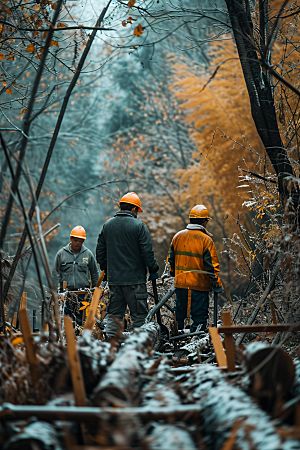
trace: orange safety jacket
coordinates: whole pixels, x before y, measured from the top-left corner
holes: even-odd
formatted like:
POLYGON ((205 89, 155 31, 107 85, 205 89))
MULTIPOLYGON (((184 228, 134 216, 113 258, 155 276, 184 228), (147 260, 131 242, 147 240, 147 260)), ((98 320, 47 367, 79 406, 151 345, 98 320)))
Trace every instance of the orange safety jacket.
POLYGON ((171 270, 171 275, 175 276, 175 287, 203 291, 210 291, 212 284, 218 287, 222 286, 219 276, 219 261, 214 243, 211 238, 206 234, 206 230, 203 226, 194 224, 189 224, 186 229, 179 232, 175 235, 172 241, 169 259, 171 270), (192 271, 199 270, 208 272, 208 274, 191 272, 192 271))

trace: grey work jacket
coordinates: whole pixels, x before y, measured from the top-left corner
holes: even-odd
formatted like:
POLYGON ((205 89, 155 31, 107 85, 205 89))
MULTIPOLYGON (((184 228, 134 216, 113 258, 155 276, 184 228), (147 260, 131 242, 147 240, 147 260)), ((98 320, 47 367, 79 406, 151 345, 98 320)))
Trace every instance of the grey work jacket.
POLYGON ((58 251, 56 256, 52 275, 53 281, 56 286, 59 282, 62 290, 63 281, 67 281, 67 288, 70 290, 77 290, 86 288, 90 288, 90 279, 92 282, 92 287, 95 287, 99 277, 99 274, 95 258, 92 252, 83 245, 79 254, 74 254, 70 249, 70 244, 58 251))
POLYGON ((134 213, 127 211, 119 211, 114 216, 105 223, 99 236, 96 251, 96 258, 102 270, 106 272, 109 285, 131 285, 142 284, 146 282, 147 266, 150 273, 154 273, 158 271, 159 267, 154 256, 151 237, 148 229, 146 225, 136 217, 134 213))

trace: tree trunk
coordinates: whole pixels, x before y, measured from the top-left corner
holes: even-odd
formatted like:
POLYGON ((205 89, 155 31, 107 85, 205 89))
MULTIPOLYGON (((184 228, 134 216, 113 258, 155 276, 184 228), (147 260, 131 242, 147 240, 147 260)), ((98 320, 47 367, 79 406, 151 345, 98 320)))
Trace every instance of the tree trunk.
POLYGON ((295 175, 286 151, 282 143, 278 127, 273 95, 270 82, 268 75, 263 72, 258 57, 253 32, 253 25, 250 13, 250 9, 249 0, 226 0, 227 7, 238 52, 249 96, 252 116, 258 132, 273 167, 278 177, 278 187, 282 203, 284 205, 289 193, 283 180, 288 176, 295 175))

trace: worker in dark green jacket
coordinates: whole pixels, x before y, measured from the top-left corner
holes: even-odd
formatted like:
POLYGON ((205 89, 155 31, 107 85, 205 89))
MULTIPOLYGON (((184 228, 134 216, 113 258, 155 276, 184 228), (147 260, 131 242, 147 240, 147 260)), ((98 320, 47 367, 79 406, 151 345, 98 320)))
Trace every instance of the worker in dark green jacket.
POLYGON ((105 223, 99 236, 96 251, 96 258, 102 270, 105 270, 110 291, 110 299, 107 308, 107 321, 105 333, 108 338, 114 336, 118 328, 113 316, 123 321, 127 304, 129 307, 134 328, 142 325, 148 313, 146 284, 147 268, 150 274, 149 279, 158 278, 158 271, 159 267, 153 253, 151 236, 147 227, 144 223, 137 219, 138 212, 142 212, 140 199, 134 192, 130 192, 123 196, 120 202, 120 211, 112 218, 105 223))

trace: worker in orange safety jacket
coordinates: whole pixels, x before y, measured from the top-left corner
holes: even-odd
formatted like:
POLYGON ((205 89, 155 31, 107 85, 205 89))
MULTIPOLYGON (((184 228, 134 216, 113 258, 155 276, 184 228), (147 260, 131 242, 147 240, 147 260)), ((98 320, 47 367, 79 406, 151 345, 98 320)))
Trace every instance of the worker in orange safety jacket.
POLYGON ((187 316, 188 306, 188 301, 190 301, 190 307, 191 317, 193 321, 191 332, 195 331, 198 326, 201 325, 201 330, 205 331, 207 325, 209 302, 209 293, 212 289, 217 292, 222 292, 222 284, 219 277, 219 262, 215 246, 212 240, 211 235, 206 229, 207 224, 210 219, 208 209, 203 205, 196 205, 191 210, 189 216, 190 222, 185 229, 180 231, 173 237, 171 245, 169 259, 171 276, 175 276, 176 307, 174 308, 179 329, 184 329, 184 321, 187 316))

